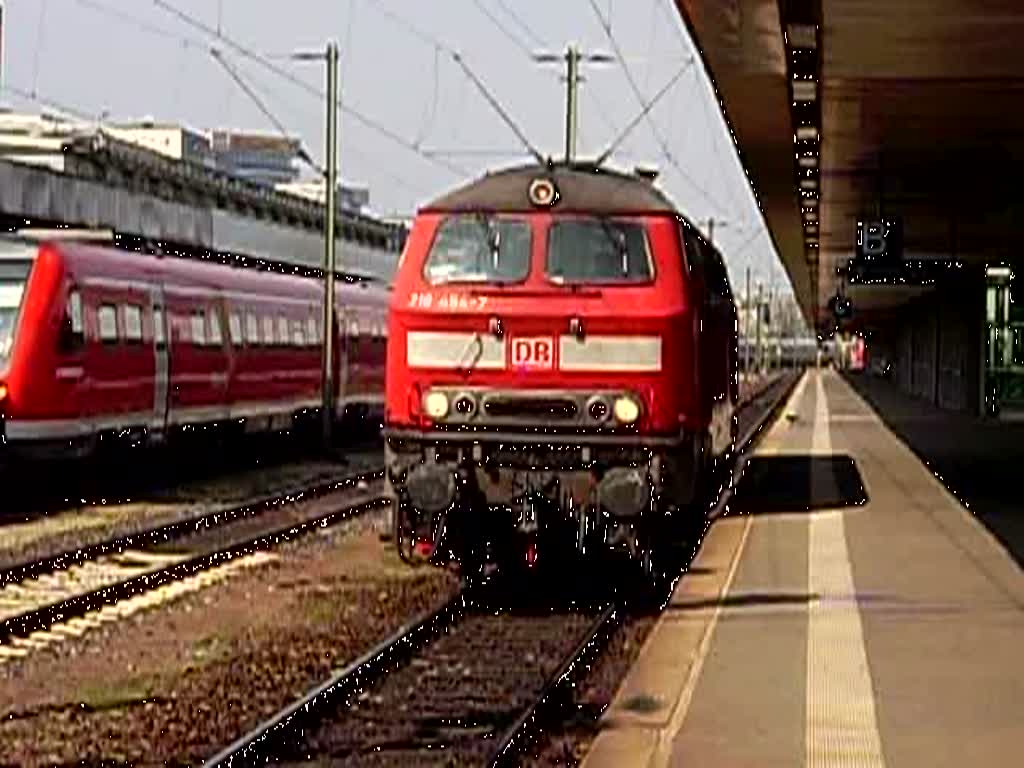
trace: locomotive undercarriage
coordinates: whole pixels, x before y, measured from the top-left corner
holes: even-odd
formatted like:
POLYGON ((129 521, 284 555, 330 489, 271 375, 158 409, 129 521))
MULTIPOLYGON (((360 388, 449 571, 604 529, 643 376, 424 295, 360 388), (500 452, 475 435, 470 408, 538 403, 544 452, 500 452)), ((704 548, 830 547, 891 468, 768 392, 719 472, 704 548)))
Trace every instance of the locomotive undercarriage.
POLYGON ((393 504, 394 541, 406 561, 455 565, 467 573, 489 568, 514 570, 544 561, 601 556, 612 551, 622 552, 649 572, 654 566, 654 544, 683 541, 703 519, 698 503, 708 463, 704 460, 706 443, 688 436, 675 440, 589 443, 543 442, 548 436, 517 434, 498 438, 463 434, 425 439, 416 435, 389 435, 386 446, 387 481, 393 504))

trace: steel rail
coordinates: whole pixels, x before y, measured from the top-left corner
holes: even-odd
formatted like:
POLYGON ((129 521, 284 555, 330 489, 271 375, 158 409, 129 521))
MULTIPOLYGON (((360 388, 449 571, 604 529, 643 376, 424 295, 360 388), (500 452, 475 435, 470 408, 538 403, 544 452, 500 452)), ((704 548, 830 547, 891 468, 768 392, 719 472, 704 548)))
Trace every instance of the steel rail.
POLYGON ((468 596, 466 591, 462 591, 439 608, 425 613, 410 623, 400 628, 357 659, 203 763, 206 768, 252 764, 261 758, 266 761, 273 743, 298 728, 319 709, 327 705, 341 695, 351 695, 370 683, 390 664, 394 663, 400 656, 413 654, 422 647, 427 639, 457 622, 467 607, 468 596))
POLYGON ((293 522, 247 538, 129 578, 68 597, 8 618, 0 622, 0 644, 14 637, 26 637, 35 632, 45 630, 53 625, 158 588, 162 585, 188 577, 256 551, 272 548, 302 536, 317 528, 325 528, 389 503, 390 499, 378 494, 367 494, 368 498, 362 498, 333 511, 299 522, 293 522))
POLYGON ((197 533, 201 530, 221 525, 242 517, 259 515, 284 503, 293 503, 335 492, 356 485, 361 481, 368 482, 383 478, 383 469, 375 469, 304 486, 300 485, 252 499, 233 507, 226 507, 191 518, 169 522, 111 538, 104 541, 33 560, 28 560, 0 569, 0 587, 49 573, 65 570, 72 566, 112 552, 119 552, 129 548, 155 544, 197 533))
POLYGON ((578 669, 586 664, 601 648, 620 623, 625 610, 624 606, 614 603, 606 607, 590 625, 584 637, 545 683, 539 694, 502 736, 487 763, 492 768, 514 764, 516 757, 529 739, 531 727, 536 727, 548 712, 557 710, 560 703, 559 696, 573 680, 578 669))

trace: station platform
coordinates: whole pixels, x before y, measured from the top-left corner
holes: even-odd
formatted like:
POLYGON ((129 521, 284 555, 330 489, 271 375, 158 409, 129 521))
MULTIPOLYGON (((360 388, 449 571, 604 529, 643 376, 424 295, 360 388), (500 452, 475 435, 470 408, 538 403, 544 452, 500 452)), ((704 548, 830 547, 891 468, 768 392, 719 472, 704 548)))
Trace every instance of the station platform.
MULTIPOLYGON (((1024 764, 1024 573, 1010 550, 1019 529, 1007 524, 994 536, 984 518, 966 510, 918 456, 932 442, 966 462, 992 451, 992 436, 968 419, 932 411, 867 380, 851 383, 832 370, 807 372, 747 463, 730 511, 713 523, 688 574, 682 580, 603 719, 583 767, 632 766, 999 766, 1024 764), (902 440, 883 420, 882 415, 904 434, 902 440)), ((1004 494, 1020 499, 1021 469, 1001 481, 1004 494)), ((1004 504, 996 517, 1023 516, 1020 500, 1004 504)))

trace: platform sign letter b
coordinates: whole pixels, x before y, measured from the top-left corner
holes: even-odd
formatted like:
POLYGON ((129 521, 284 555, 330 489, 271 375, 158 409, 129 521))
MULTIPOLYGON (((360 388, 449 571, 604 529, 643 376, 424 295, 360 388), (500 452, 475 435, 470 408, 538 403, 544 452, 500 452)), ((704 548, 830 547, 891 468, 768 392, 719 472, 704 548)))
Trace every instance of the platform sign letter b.
POLYGON ((860 226, 859 238, 861 245, 861 252, 862 256, 869 259, 883 257, 886 253, 886 236, 884 223, 875 221, 876 222, 862 222, 860 226))

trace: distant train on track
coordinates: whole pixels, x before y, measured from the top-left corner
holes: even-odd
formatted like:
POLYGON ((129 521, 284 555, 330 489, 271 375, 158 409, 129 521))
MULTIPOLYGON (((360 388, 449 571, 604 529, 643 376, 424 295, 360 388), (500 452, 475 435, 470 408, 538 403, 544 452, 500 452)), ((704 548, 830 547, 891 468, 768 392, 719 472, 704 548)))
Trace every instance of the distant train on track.
MULTIPOLYGON (((106 245, 63 239, 40 240, 6 236, 0 238, 0 428, 6 453, 17 456, 76 456, 91 453, 105 438, 155 443, 174 433, 215 425, 242 432, 290 429, 305 416, 319 414, 321 391, 323 285, 312 278, 233 267, 199 260, 138 254, 106 245)), ((376 283, 338 281, 336 294, 335 371, 337 412, 382 407, 388 289, 376 283)))
POLYGON ((385 423, 387 479, 393 499, 395 541, 403 557, 479 567, 482 557, 514 566, 563 551, 623 548, 649 570, 654 543, 682 524, 703 518, 704 490, 732 458, 737 436, 737 315, 723 258, 645 175, 620 174, 603 168, 558 164, 519 167, 489 174, 423 207, 417 214, 395 281, 390 310, 385 423))

